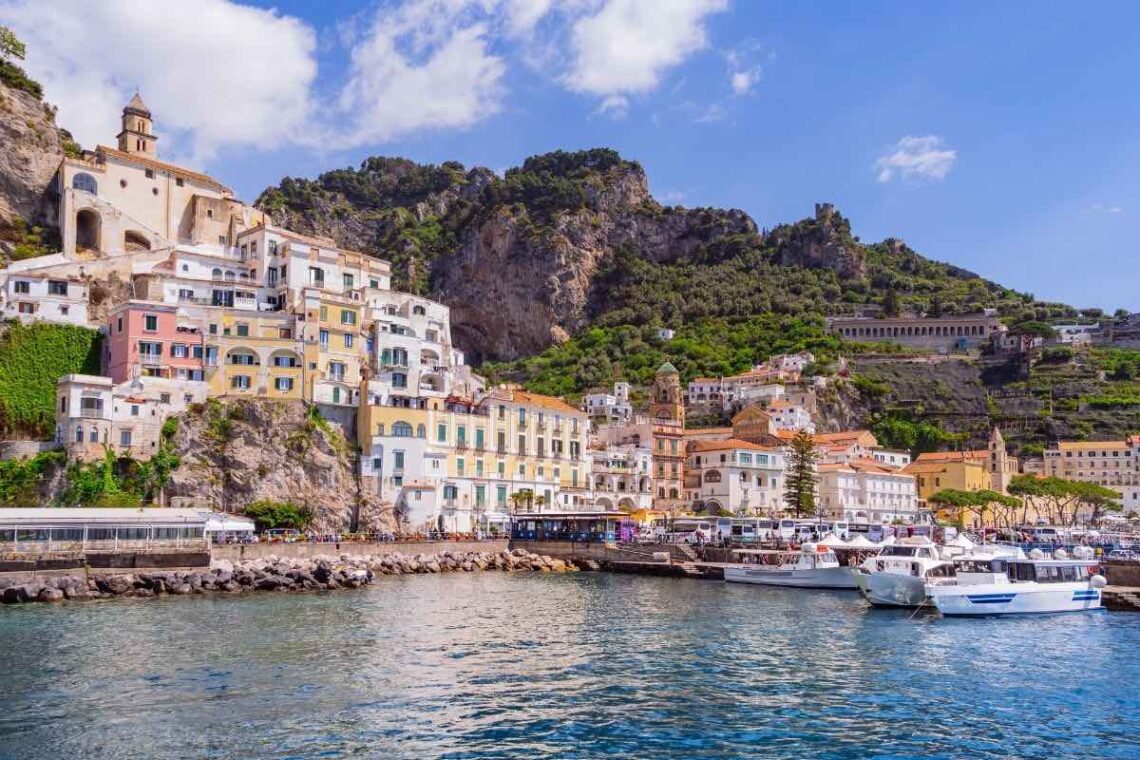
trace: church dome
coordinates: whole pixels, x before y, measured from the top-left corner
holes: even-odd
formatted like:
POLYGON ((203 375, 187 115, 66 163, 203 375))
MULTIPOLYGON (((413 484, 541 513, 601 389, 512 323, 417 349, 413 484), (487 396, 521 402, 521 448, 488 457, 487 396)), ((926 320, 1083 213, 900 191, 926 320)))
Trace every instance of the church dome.
POLYGON ((657 369, 655 374, 659 376, 664 375, 676 375, 680 373, 678 371, 671 362, 666 361, 657 369))

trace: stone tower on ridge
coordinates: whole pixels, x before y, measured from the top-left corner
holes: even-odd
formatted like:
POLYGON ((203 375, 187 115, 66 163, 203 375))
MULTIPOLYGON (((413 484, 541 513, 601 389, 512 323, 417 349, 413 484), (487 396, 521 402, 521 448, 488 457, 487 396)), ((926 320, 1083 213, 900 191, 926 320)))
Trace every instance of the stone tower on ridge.
POLYGON ((676 422, 684 427, 685 412, 679 374, 675 367, 667 361, 657 370, 652 388, 652 397, 650 407, 650 417, 652 421, 665 420, 676 422))
POLYGON ((152 133, 153 125, 152 115, 150 111, 142 100, 137 91, 122 111, 122 128, 118 136, 118 149, 124 152, 156 158, 156 147, 157 137, 152 133))

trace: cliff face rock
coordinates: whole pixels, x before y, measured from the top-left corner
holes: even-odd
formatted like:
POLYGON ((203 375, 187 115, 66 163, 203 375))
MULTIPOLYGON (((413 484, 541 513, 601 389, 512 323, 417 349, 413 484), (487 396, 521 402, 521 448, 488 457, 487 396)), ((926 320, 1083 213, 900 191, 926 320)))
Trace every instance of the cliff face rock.
POLYGON ((816 218, 791 225, 781 225, 770 233, 767 242, 776 249, 776 263, 785 266, 833 270, 844 280, 861 280, 867 277, 868 272, 865 251, 851 239, 849 222, 829 208, 816 213, 816 218))
POLYGON ((362 492, 357 479, 354 451, 335 427, 311 414, 303 403, 244 400, 225 402, 213 401, 180 417, 172 443, 182 462, 172 476, 166 492, 171 504, 181 500, 218 506, 230 510, 239 510, 259 500, 290 502, 310 509, 313 529, 321 532, 394 530, 395 522, 391 504, 383 504, 372 494, 362 492))
POLYGON ((583 328, 596 308, 597 276, 618 249, 631 249, 649 261, 666 262, 688 257, 719 236, 756 233, 756 225, 742 210, 664 208, 652 200, 643 168, 604 149, 533 157, 501 178, 482 168, 467 169, 457 164, 424 167, 399 159, 368 159, 359 169, 326 173, 315 182, 290 179, 262 194, 257 203, 280 223, 302 231, 330 236, 346 247, 371 252, 394 263, 394 285, 427 295, 452 307, 453 339, 475 359, 512 359, 538 352, 583 328))
POLYGON ((0 83, 0 155, 0 240, 10 239, 19 227, 55 223, 50 192, 50 184, 64 155, 64 144, 71 138, 56 126, 54 109, 35 95, 0 83))

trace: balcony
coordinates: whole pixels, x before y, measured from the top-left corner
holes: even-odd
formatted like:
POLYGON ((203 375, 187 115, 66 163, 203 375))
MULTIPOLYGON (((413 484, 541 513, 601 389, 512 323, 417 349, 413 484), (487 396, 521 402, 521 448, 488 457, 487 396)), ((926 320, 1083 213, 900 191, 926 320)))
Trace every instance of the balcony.
POLYGON ((469 448, 467 440, 458 440, 456 443, 455 448, 462 451, 469 448))
POLYGON ((163 363, 163 358, 161 354, 140 354, 139 356, 141 364, 147 366, 161 366, 163 363))
POLYGON ((256 298, 235 297, 234 302, 234 308, 240 310, 253 311, 257 311, 258 307, 256 298))
POLYGON ((104 417, 104 413, 102 408, 84 408, 80 410, 80 417, 85 418, 89 418, 100 419, 104 417))
POLYGON ((547 428, 547 424, 545 420, 539 419, 536 423, 536 429, 539 431, 545 431, 547 428))
POLYGON ((496 447, 497 454, 506 454, 507 452, 507 447, 501 444, 496 447))

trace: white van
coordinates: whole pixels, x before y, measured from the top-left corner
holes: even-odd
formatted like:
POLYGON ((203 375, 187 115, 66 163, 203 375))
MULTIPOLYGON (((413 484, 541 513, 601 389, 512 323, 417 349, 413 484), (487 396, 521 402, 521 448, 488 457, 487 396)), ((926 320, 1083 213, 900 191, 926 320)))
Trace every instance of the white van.
POLYGON ((796 522, 791 519, 782 519, 778 521, 777 533, 777 537, 784 540, 792 540, 796 534, 796 522))

